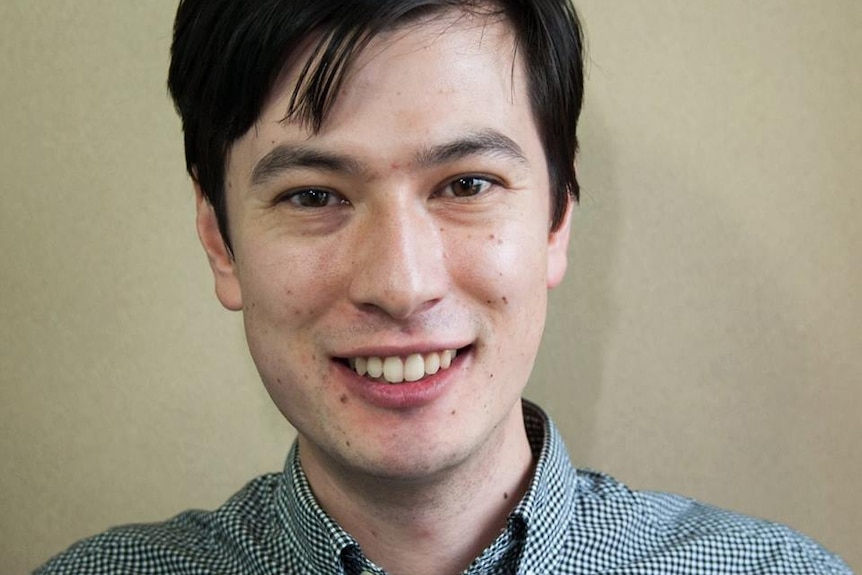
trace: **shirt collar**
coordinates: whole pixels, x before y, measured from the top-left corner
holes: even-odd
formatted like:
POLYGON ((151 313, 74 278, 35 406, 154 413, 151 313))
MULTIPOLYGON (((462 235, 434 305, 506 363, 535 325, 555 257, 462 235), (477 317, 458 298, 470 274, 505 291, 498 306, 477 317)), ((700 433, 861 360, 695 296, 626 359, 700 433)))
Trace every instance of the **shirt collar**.
POLYGON ((576 472, 570 461, 565 444, 555 425, 541 408, 529 401, 523 400, 523 412, 526 432, 536 459, 536 466, 533 477, 525 495, 509 517, 519 517, 523 523, 525 535, 525 544, 518 573, 550 573, 570 527, 570 514, 576 497, 577 483, 576 472))
POLYGON ((315 573, 341 573, 343 568, 342 557, 354 556, 359 544, 331 518, 318 504, 299 461, 298 442, 295 441, 288 455, 277 500, 279 518, 287 534, 287 540, 293 543, 294 551, 310 565, 315 573))
MULTIPOLYGON (((500 536, 520 542, 522 550, 518 573, 545 572, 555 563, 556 554, 548 551, 562 548, 561 542, 569 529, 569 514, 576 491, 576 474, 558 430, 542 409, 524 399, 522 405, 526 432, 536 463, 534 475, 525 495, 510 514, 507 531, 500 536)), ((300 555, 316 572, 341 573, 347 561, 354 562, 361 556, 358 543, 331 518, 317 503, 299 461, 298 445, 295 441, 286 461, 277 499, 278 514, 288 540, 294 542, 294 552, 300 555)))

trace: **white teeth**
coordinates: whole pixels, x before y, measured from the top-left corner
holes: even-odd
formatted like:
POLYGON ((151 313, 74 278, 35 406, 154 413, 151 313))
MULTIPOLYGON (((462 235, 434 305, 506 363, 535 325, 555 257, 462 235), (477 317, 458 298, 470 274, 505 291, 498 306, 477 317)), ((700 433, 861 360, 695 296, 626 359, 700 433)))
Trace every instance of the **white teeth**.
POLYGON ((379 378, 383 373, 383 363, 381 359, 377 357, 370 357, 367 361, 366 367, 368 375, 373 378, 379 378))
POLYGON ((383 362, 383 378, 390 383, 400 383, 403 381, 404 367, 403 361, 398 357, 386 357, 383 362))
POLYGON ((412 354, 406 358, 403 367, 403 376, 404 380, 411 382, 421 379, 425 374, 425 362, 421 354, 412 354))
POLYGON ((440 367, 440 355, 435 352, 428 354, 425 358, 425 372, 430 375, 436 374, 440 367))
POLYGON ((443 369, 447 369, 451 364, 452 359, 454 359, 454 354, 455 354, 454 350, 446 350, 441 353, 440 358, 440 367, 443 369))
POLYGON ((367 362, 366 358, 359 357, 351 362, 352 366, 355 370, 360 376, 364 376, 367 372, 367 362))
POLYGON ((362 357, 350 358, 348 362, 351 368, 360 376, 367 376, 374 379, 383 378, 387 383, 394 384, 417 381, 428 375, 436 374, 439 370, 449 368, 456 355, 456 350, 442 350, 444 351, 425 354, 414 353, 403 359, 397 356, 382 357, 362 357))

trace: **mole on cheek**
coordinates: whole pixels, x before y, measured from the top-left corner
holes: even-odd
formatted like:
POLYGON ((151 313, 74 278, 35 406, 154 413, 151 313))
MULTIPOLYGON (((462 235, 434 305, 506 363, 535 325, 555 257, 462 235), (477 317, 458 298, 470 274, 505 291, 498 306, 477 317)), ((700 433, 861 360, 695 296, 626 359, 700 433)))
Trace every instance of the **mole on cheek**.
POLYGON ((342 404, 344 404, 348 403, 349 399, 347 395, 346 394, 342 394, 339 399, 342 404))

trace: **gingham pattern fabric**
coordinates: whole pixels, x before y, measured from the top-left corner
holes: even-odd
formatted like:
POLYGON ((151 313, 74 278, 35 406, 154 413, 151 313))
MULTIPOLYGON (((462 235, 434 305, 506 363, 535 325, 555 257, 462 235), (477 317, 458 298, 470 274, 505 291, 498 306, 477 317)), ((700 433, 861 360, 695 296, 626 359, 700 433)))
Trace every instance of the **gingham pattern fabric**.
MULTIPOLYGON (((604 474, 572 468, 562 440, 553 424, 539 408, 524 401, 526 428, 538 464, 529 490, 508 518, 508 528, 475 560, 465 573, 502 575, 589 574, 617 575, 736 574, 852 574, 844 563, 811 540, 787 527, 725 511, 674 495, 632 491, 604 474)), ((35 572, 40 575, 57 574, 201 575, 205 574, 284 575, 291 574, 384 575, 383 571, 365 558, 359 545, 317 505, 299 463, 296 444, 289 454, 284 472, 258 477, 216 511, 187 511, 164 523, 121 526, 79 543, 35 572)))

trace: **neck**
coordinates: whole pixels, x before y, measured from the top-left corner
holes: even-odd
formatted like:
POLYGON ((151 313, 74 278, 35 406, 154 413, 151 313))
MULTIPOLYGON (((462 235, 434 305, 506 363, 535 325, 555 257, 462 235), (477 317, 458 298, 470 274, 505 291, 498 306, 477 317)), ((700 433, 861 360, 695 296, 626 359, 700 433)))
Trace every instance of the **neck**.
POLYGON ((457 574, 462 572, 505 528, 508 515, 525 493, 532 475, 532 456, 524 428, 519 404, 511 417, 479 450, 461 463, 432 477, 403 479, 375 477, 344 469, 320 456, 311 444, 300 437, 301 462, 317 499, 323 509, 356 539, 369 559, 393 575, 457 574))

